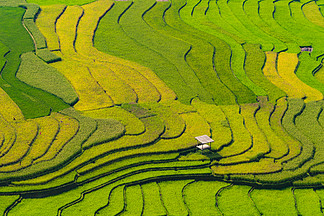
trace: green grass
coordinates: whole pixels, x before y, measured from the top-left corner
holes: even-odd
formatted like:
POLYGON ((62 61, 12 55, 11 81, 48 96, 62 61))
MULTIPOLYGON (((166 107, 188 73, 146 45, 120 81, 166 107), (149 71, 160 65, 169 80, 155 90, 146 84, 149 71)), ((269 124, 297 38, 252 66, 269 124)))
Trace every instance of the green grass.
POLYGON ((255 207, 252 201, 248 195, 248 191, 252 188, 248 186, 234 185, 233 186, 225 188, 218 194, 217 199, 217 204, 221 212, 225 215, 250 215, 248 216, 256 215, 260 215, 259 211, 255 207))
POLYGON ((275 21, 282 27, 282 31, 288 36, 289 36, 295 40, 299 45, 300 46, 306 46, 310 45, 310 41, 308 40, 304 37, 301 35, 305 35, 305 31, 307 31, 307 33, 310 33, 309 29, 308 29, 301 25, 293 19, 292 19, 291 15, 292 11, 291 12, 291 7, 288 1, 281 1, 279 2, 275 2, 273 3, 274 7, 274 12, 273 16, 275 21))
MULTIPOLYGON (((96 126, 94 120, 89 118, 83 117, 79 115, 72 109, 61 111, 70 116, 66 117, 71 120, 71 117, 76 118, 80 125, 78 129, 77 128, 78 132, 69 142, 65 143, 63 147, 60 152, 53 152, 48 155, 55 156, 53 160, 48 161, 44 161, 37 163, 32 166, 26 168, 15 172, 5 173, 0 173, 2 181, 6 181, 9 179, 13 180, 14 179, 20 179, 24 177, 23 179, 39 176, 41 174, 47 173, 51 170, 56 170, 68 161, 69 161, 73 158, 80 153, 82 148, 81 145, 90 135, 95 130, 96 126)), ((56 140, 57 144, 63 140, 56 140)), ((55 176, 59 178, 59 175, 55 176)))
POLYGON ((275 49, 277 50, 277 46, 281 43, 279 41, 267 34, 259 28, 258 27, 254 22, 256 18, 254 16, 253 19, 249 17, 246 11, 247 6, 245 6, 249 3, 246 1, 236 0, 232 0, 227 3, 229 7, 237 18, 246 29, 250 31, 249 35, 250 33, 254 34, 254 37, 249 38, 248 36, 245 40, 253 41, 258 43, 261 44, 263 52, 264 51, 271 51, 275 49))
POLYGON ((1 146, 0 151, 0 155, 2 156, 8 152, 14 143, 16 139, 16 130, 12 125, 5 121, 5 120, 2 116, 0 123, 2 130, 2 135, 4 138, 5 139, 1 146))
POLYGON ((311 52, 312 57, 316 58, 323 55, 323 43, 320 39, 324 32, 322 28, 317 26, 305 19, 305 15, 301 9, 303 3, 290 3, 288 1, 275 2, 276 10, 274 16, 278 23, 288 30, 293 34, 295 38, 299 40, 300 45, 303 46, 311 45, 314 49, 312 53, 311 52))
POLYGON ((27 9, 26 10, 26 11, 23 17, 23 19, 30 19, 35 20, 35 16, 38 12, 39 13, 40 8, 39 5, 35 4, 20 4, 19 6, 27 9))
POLYGON ((316 25, 323 27, 324 27, 324 20, 319 7, 315 2, 309 1, 311 2, 304 3, 302 7, 302 11, 305 15, 305 16, 308 20, 316 25))
MULTIPOLYGON (((261 158, 259 161, 247 163, 240 163, 232 165, 227 165, 221 166, 216 163, 218 162, 215 162, 213 166, 211 168, 214 174, 218 176, 222 176, 232 174, 237 174, 242 175, 242 179, 245 180, 244 175, 249 174, 265 174, 276 173, 282 171, 282 166, 278 162, 274 162, 274 160, 269 158, 261 158)), ((269 175, 265 175, 263 176, 267 176, 269 175)), ((254 179, 251 181, 255 181, 254 179)), ((264 175, 259 175, 262 176, 264 175)))
POLYGON ((77 198, 79 194, 72 196, 68 193, 62 193, 62 194, 55 196, 51 196, 41 199, 38 198, 22 199, 22 201, 9 212, 9 215, 24 215, 29 216, 36 215, 40 215, 44 214, 49 215, 57 215, 58 209, 61 205, 65 205, 64 204, 77 198), (35 206, 39 206, 36 209, 35 206))
POLYGON ((60 98, 68 104, 73 105, 78 101, 78 97, 70 83, 66 79, 65 77, 54 68, 46 64, 42 61, 35 55, 31 52, 27 53, 24 53, 21 57, 22 62, 16 75, 18 79, 30 85, 48 92, 60 98))
POLYGON ((301 92, 298 94, 305 95, 306 97, 305 102, 317 100, 321 100, 323 97, 322 93, 318 90, 308 85, 301 80, 299 78, 296 73, 296 70, 298 70, 299 64, 299 60, 297 54, 293 53, 279 53, 278 55, 277 64, 278 74, 287 82, 292 86, 296 86, 300 87, 296 90, 301 92))
POLYGON ((69 116, 62 115, 62 114, 55 113, 52 115, 59 123, 60 121, 60 132, 62 133, 58 133, 55 139, 51 144, 44 155, 41 157, 35 160, 35 163, 43 161, 49 161, 55 158, 57 154, 59 154, 66 145, 77 133, 79 129, 79 123, 76 119, 69 116))
POLYGON ((120 198, 123 198, 123 194, 120 194, 120 190, 124 189, 121 187, 115 188, 117 184, 112 184, 105 187, 100 190, 94 191, 90 193, 82 194, 84 192, 78 191, 77 192, 77 193, 81 193, 79 199, 69 201, 60 206, 58 206, 57 205, 57 209, 60 207, 61 213, 61 215, 83 215, 85 216, 90 215, 94 215, 97 210, 105 206, 109 199, 110 205, 108 208, 113 211, 113 205, 116 204, 117 208, 121 203, 118 196, 117 198, 119 202, 116 202, 116 196, 114 195, 121 195, 120 198), (101 201, 99 202, 92 202, 97 199, 101 201), (115 197, 111 197, 111 203, 110 200, 110 194, 111 194, 115 197))
MULTIPOLYGON (((28 34, 20 24, 25 10, 17 2, 2 1, 0 4, 16 4, 17 8, 0 8, 0 17, 6 18, 0 31, 0 56, 1 75, 12 84, 0 79, 0 86, 10 93, 9 97, 0 87, 0 158, 0 199, 5 201, 0 207, 0 212, 12 205, 8 215, 135 215, 296 215, 321 214, 321 190, 288 188, 277 190, 278 186, 311 187, 323 186, 323 133, 324 123, 322 85, 320 78, 320 61, 313 60, 322 50, 318 37, 314 54, 303 53, 297 58, 299 46, 314 38, 322 29, 303 18, 301 2, 242 1, 177 0, 170 2, 141 1, 131 2, 115 2, 108 0, 100 0, 88 5, 68 7, 60 6, 47 6, 40 14, 40 28, 49 38, 52 48, 35 51, 28 34), (29 74, 34 73, 43 89, 51 85, 42 81, 51 66, 44 63, 56 58, 54 52, 63 60, 51 63, 67 78, 81 99, 75 106, 79 112, 72 108, 61 110, 59 104, 69 105, 55 95, 55 91, 48 93, 37 87, 31 87, 15 80, 21 70, 25 69, 25 82, 34 78, 29 74), (214 151, 200 151, 195 148, 197 142, 194 137, 205 134, 216 140, 211 145, 214 151), (288 46, 288 52, 272 53, 266 56, 263 50, 284 51, 288 46), (293 31, 285 31, 290 21, 296 24, 293 31), (310 35, 295 32, 299 25, 306 25, 300 29, 310 35), (26 121, 22 113, 29 117, 46 116, 26 121), (266 185, 268 189, 254 189, 258 185, 266 185), (174 92, 170 88, 174 89, 179 97, 177 101, 174 92), (202 178, 216 181, 203 182, 202 178), (31 60, 23 60, 30 54, 31 60), (10 28, 16 23, 18 29, 10 28), (289 85, 297 88, 289 90, 289 85), (29 108, 33 112, 26 115, 29 108)), ((31 5, 24 18, 32 25, 37 5, 31 5)), ((73 94, 60 90, 68 96, 73 94)))
MULTIPOLYGON (((175 6, 172 4, 160 2, 153 8, 154 12, 159 19, 159 25, 155 28, 163 34, 178 38, 180 40, 184 40, 188 45, 187 52, 184 57, 186 62, 192 69, 205 89, 210 95, 216 104, 223 104, 227 102, 234 99, 232 94, 222 82, 219 78, 217 69, 213 68, 214 64, 213 58, 215 57, 215 52, 214 47, 205 40, 199 35, 202 33, 194 29, 183 22, 179 17, 177 12, 179 5, 177 1, 175 6), (222 97, 217 92, 221 92, 225 95, 222 97), (158 10, 162 12, 157 13, 158 10), (224 97, 228 99, 224 100, 224 97), (189 49, 189 47, 190 43, 191 45, 189 49), (186 31, 182 30, 186 29, 186 31)), ((202 97, 199 98, 204 102, 211 103, 202 97)))
POLYGON ((138 104, 124 103, 126 104, 122 104, 121 107, 122 108, 127 111, 134 115, 138 118, 140 119, 149 117, 154 116, 156 116, 156 114, 148 109, 138 104))
POLYGON ((318 69, 314 75, 314 77, 322 83, 324 83, 324 67, 321 67, 319 70, 318 69))
MULTIPOLYGON (((112 69, 120 78, 134 89, 138 96, 138 102, 167 101, 176 99, 175 93, 150 69, 132 61, 127 60, 98 51, 93 45, 93 39, 97 30, 100 21, 107 11, 112 9, 115 5, 113 1, 97 1, 90 4, 82 6, 84 13, 77 27, 78 35, 75 42, 75 46, 76 52, 82 56, 82 59, 93 60, 98 63, 99 62, 112 69)), ((52 29, 49 31, 53 32, 56 31, 52 29)))
MULTIPOLYGON (((61 61, 50 64, 67 78, 67 79, 72 85, 78 95, 79 99, 78 103, 74 105, 74 108, 81 111, 92 110, 102 108, 110 107, 114 104, 111 98, 105 91, 106 91, 97 81, 91 74, 88 67, 77 61, 70 59, 66 58, 61 61), (77 69, 78 73, 74 73, 77 69)), ((124 98, 124 95, 120 93, 120 97, 124 98)))
MULTIPOLYGON (((278 70, 278 54, 274 52, 266 52, 266 61, 264 66, 263 69, 264 76, 275 85, 287 94, 288 97, 295 98, 303 98, 305 97, 305 93, 298 88, 293 87, 293 86, 282 77, 279 75, 278 70)), ((293 59, 289 59, 289 63, 293 62, 291 60, 293 59)), ((295 69, 296 68, 290 67, 291 69, 295 69)), ((282 62, 283 61, 279 62, 282 63, 282 62)), ((279 65, 282 66, 282 64, 279 65)), ((282 69, 282 67, 279 68, 282 69)))
MULTIPOLYGON (((106 69, 109 68, 116 76, 120 78, 120 81, 125 83, 126 85, 118 89, 117 95, 128 86, 131 87, 136 94, 138 103, 149 102, 155 102, 161 100, 161 95, 153 83, 157 83, 152 78, 152 72, 150 73, 142 67, 133 62, 132 62, 102 53, 97 50, 93 47, 93 39, 98 23, 101 18, 113 5, 113 1, 98 1, 96 2, 82 6, 84 13, 77 27, 77 37, 75 43, 75 49, 78 54, 83 55, 82 58, 86 57, 87 58, 100 61, 100 64, 104 65, 106 69)), ((116 88, 117 80, 114 86, 116 88)))
POLYGON ((234 34, 238 36, 239 36, 245 40, 251 43, 251 42, 261 44, 263 51, 271 51, 273 48, 273 44, 267 42, 262 39, 260 32, 256 33, 259 29, 257 28, 253 29, 253 31, 249 30, 249 27, 253 27, 253 25, 251 25, 250 21, 245 15, 242 6, 243 1, 217 1, 216 5, 218 5, 220 13, 224 20, 234 28, 237 29, 237 33, 234 34))
MULTIPOLYGON (((37 133, 37 137, 35 137, 25 157, 24 157, 17 163, 7 166, 2 167, 1 166, 0 171, 5 172, 15 171, 29 166, 33 163, 33 161, 39 158, 44 155, 52 143, 59 132, 59 122, 54 118, 50 116, 45 116, 47 117, 38 118, 33 122, 37 125, 38 129, 37 133)), ((5 133, 5 139, 7 142, 11 140, 13 138, 9 135, 5 133)), ((3 143, 6 145, 4 146, 8 146, 8 143, 3 143)))
POLYGON ((313 164, 319 163, 323 163, 323 156, 324 150, 321 144, 323 141, 324 137, 323 128, 319 123, 317 120, 319 115, 322 111, 323 104, 321 100, 317 102, 311 102, 307 103, 305 108, 303 112, 296 118, 295 123, 297 127, 304 135, 308 137, 311 142, 313 143, 315 151, 314 159, 310 162, 313 164))
MULTIPOLYGON (((111 184, 115 181, 110 181, 113 176, 111 175, 85 185, 77 189, 71 191, 65 195, 69 197, 69 202, 73 202, 80 197, 80 192, 84 193, 86 189, 86 194, 96 192, 97 197, 95 195, 96 200, 102 200, 102 206, 104 207, 108 200, 108 195, 111 189, 111 186, 115 186, 122 185, 126 183, 134 184, 142 182, 149 180, 159 179, 159 177, 164 178, 174 178, 175 175, 182 175, 185 177, 190 177, 190 174, 194 174, 192 170, 179 170, 175 171, 172 169, 169 170, 159 171, 158 170, 154 171, 147 171, 141 170, 133 175, 129 176, 126 178, 119 181, 115 184, 111 184)), ((195 173, 206 175, 209 171, 206 168, 204 169, 195 170, 195 173)), ((63 202, 59 199, 55 202, 57 203, 56 210, 60 206, 66 205, 67 198, 63 202)), ((89 201, 93 203, 93 199, 89 201)), ((120 206, 122 205, 120 201, 120 206)), ((104 208, 99 208, 102 209, 104 210, 104 208)))
MULTIPOLYGON (((157 140, 164 130, 164 126, 161 120, 155 117, 150 117, 142 120, 146 128, 146 133, 136 136, 131 137, 125 136, 119 139, 112 142, 104 143, 101 145, 94 146, 86 150, 80 155, 76 158, 70 163, 59 170, 40 177, 35 179, 28 180, 24 183, 36 183, 47 182, 60 176, 61 176, 82 165, 88 164, 88 161, 92 161, 95 159, 106 156, 110 151, 128 147, 128 148, 147 144, 152 143, 157 140)), ((73 156, 81 150, 81 146, 85 139, 89 137, 93 133, 95 129, 95 125, 87 125, 91 123, 84 119, 83 125, 80 125, 80 130, 73 139, 69 142, 71 150, 67 148, 69 145, 64 146, 66 147, 62 150, 68 151, 57 155, 62 157, 58 159, 68 159, 73 156), (82 128, 82 133, 80 133, 81 128, 82 128)), ((109 158, 113 159, 112 153, 109 158)), ((92 165, 96 166, 99 164, 92 164, 92 165)), ((118 153, 116 156, 118 157, 118 153)))

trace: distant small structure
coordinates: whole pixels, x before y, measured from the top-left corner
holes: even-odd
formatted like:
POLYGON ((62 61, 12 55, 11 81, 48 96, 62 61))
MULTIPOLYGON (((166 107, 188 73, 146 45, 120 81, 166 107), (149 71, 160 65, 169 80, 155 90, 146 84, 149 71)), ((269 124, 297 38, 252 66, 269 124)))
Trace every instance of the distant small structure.
POLYGON ((313 50, 312 46, 301 46, 300 48, 302 52, 312 52, 313 50))
POLYGON ((194 138, 198 141, 198 145, 196 147, 201 150, 208 149, 210 149, 210 145, 207 144, 211 143, 215 141, 213 140, 207 135, 203 135, 201 136, 196 137, 194 138))

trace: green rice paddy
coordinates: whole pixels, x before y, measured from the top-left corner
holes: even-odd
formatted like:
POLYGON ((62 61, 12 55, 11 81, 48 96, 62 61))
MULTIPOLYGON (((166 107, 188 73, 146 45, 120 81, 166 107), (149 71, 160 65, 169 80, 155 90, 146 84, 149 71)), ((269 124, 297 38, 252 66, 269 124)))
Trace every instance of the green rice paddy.
POLYGON ((1 0, 0 6, 0 214, 7 216, 61 215, 121 215, 125 216, 190 215, 323 215, 324 189, 324 113, 323 38, 324 30, 323 1, 304 1, 209 0, 139 0, 133 1, 95 0, 1 0), (208 134, 213 140, 209 149, 198 150, 195 137, 208 134))

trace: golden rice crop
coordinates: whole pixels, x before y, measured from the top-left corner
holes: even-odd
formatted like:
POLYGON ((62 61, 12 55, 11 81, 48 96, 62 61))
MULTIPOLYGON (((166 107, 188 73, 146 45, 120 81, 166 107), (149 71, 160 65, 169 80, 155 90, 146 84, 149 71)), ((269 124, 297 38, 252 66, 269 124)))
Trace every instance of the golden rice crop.
POLYGON ((301 98, 305 97, 305 94, 298 88, 293 86, 289 83, 286 82, 278 73, 276 68, 277 54, 277 53, 269 51, 270 52, 266 52, 266 62, 264 66, 263 71, 264 75, 275 85, 279 88, 283 90, 288 96, 288 97, 295 98, 301 98))
POLYGON ((43 156, 39 158, 34 161, 35 163, 37 162, 49 160, 53 159, 60 151, 69 140, 73 138, 73 137, 77 132, 79 128, 79 122, 75 119, 65 115, 63 115, 59 113, 53 113, 52 116, 54 118, 59 122, 59 132, 56 136, 54 141, 51 144, 48 150, 43 156))
POLYGON ((294 86, 298 87, 306 96, 307 97, 305 101, 304 102, 321 100, 323 96, 321 92, 309 86, 303 82, 296 76, 295 71, 298 63, 298 59, 297 54, 293 53, 287 53, 283 52, 278 54, 277 67, 279 75, 287 82, 294 86))

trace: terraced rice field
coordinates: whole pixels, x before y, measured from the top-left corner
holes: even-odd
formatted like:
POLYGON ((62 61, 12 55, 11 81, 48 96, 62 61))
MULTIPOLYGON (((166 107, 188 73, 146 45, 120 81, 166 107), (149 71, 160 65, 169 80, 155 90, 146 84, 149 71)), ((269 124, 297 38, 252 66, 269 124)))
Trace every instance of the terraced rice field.
POLYGON ((0 214, 8 216, 50 215, 120 215, 124 216, 187 215, 323 215, 324 191, 324 70, 322 66, 324 53, 324 2, 305 0, 298 1, 242 0, 169 0, 165 1, 145 0, 125 1, 97 0, 0 0, 0 214), (214 140, 210 149, 197 150, 195 136, 208 135, 214 140))

